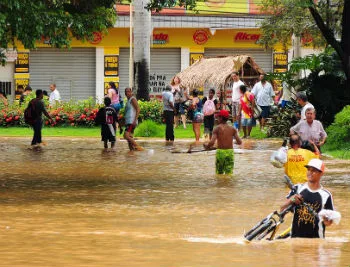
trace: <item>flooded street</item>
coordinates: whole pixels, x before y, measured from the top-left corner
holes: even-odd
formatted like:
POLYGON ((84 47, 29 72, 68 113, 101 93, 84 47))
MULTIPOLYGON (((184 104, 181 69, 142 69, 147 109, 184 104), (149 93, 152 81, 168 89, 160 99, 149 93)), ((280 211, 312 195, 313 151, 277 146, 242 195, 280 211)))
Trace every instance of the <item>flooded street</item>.
MULTIPOLYGON (((139 141, 147 150, 130 154, 124 141, 117 143, 117 151, 113 153, 104 153, 98 138, 47 138, 48 144, 42 151, 28 150, 31 137, 25 138, 0 138, 0 266, 65 266, 70 267, 85 266, 190 266, 349 266, 350 262, 350 161, 325 159, 326 172, 323 178, 323 185, 332 192, 336 209, 342 214, 341 222, 326 229, 326 239, 292 239, 274 241, 244 242, 243 234, 272 211, 279 208, 288 191, 283 182, 283 169, 274 168, 269 162, 270 154, 280 146, 280 141, 260 141, 246 140, 242 146, 236 147, 234 176, 215 176, 215 151, 195 153, 170 153, 162 141, 139 141)), ((190 144, 185 141, 175 141, 177 147, 186 149, 190 144)), ((291 218, 289 213, 281 229, 287 228, 291 218)))

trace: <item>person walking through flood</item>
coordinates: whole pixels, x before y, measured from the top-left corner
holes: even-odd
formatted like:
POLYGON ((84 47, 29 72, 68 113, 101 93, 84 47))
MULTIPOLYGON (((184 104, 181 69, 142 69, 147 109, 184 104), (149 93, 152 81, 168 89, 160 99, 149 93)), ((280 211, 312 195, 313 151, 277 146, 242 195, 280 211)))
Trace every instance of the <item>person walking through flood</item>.
POLYGON ((325 170, 325 166, 322 160, 318 159, 311 159, 305 167, 307 170, 307 182, 303 184, 297 184, 296 188, 292 189, 284 204, 281 207, 281 211, 290 205, 294 205, 294 210, 291 233, 291 238, 324 238, 326 226, 330 226, 333 222, 332 217, 334 208, 332 194, 322 186, 320 182, 325 170), (303 203, 307 204, 320 216, 316 216, 304 205, 300 205, 303 203))
POLYGON ((111 142, 111 149, 113 150, 115 146, 116 138, 116 129, 117 115, 116 110, 112 107, 111 103, 111 99, 109 97, 105 97, 104 100, 105 107, 100 108, 96 115, 95 121, 96 123, 101 125, 101 135, 105 150, 109 149, 108 148, 108 142, 111 142))
POLYGON ((216 159, 216 174, 232 174, 234 166, 234 158, 233 141, 233 137, 238 145, 242 144, 242 141, 239 136, 237 130, 233 127, 227 124, 227 120, 229 119, 229 112, 226 110, 220 110, 217 116, 219 125, 214 129, 212 138, 208 144, 203 144, 204 148, 207 150, 214 146, 214 145, 217 140, 216 159))
POLYGON ((127 141, 129 146, 130 151, 134 151, 135 150, 140 151, 144 150, 143 147, 139 146, 135 141, 133 137, 133 134, 136 127, 138 123, 138 119, 140 112, 140 108, 138 104, 137 100, 133 94, 132 89, 130 88, 126 88, 125 90, 125 94, 127 98, 127 102, 125 108, 125 126, 124 137, 127 141))
POLYGON ((43 91, 41 90, 36 90, 36 98, 32 100, 28 103, 28 107, 32 105, 32 111, 33 121, 34 119, 32 126, 34 133, 33 138, 31 144, 32 147, 37 147, 43 144, 45 145, 46 144, 42 142, 42 134, 41 134, 43 122, 42 117, 43 112, 45 116, 49 119, 49 123, 52 125, 53 121, 46 109, 43 100, 43 91))

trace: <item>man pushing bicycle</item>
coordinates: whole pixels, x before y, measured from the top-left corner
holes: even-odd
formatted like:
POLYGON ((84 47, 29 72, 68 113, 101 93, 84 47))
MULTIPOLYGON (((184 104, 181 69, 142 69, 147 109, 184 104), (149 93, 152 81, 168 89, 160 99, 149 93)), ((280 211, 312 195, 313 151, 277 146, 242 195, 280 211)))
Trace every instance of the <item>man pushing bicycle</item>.
POLYGON ((294 206, 293 210, 294 212, 291 231, 291 237, 312 238, 325 238, 325 227, 331 225, 333 221, 328 217, 333 213, 328 210, 334 210, 332 194, 321 185, 320 180, 324 173, 324 163, 319 159, 311 159, 305 167, 307 168, 307 182, 303 184, 297 184, 291 191, 286 202, 281 207, 281 211, 290 205, 294 206), (312 213, 312 210, 320 215, 318 216, 312 213), (322 210, 326 210, 326 212, 319 212, 322 210), (308 205, 300 205, 303 203, 308 205))

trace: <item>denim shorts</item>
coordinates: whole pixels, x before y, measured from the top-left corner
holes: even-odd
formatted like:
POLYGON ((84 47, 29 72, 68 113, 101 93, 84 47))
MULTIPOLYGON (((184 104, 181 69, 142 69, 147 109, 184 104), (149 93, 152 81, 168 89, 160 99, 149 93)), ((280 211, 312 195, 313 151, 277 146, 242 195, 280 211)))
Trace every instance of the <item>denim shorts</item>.
POLYGON ((247 127, 245 126, 251 127, 249 126, 254 126, 256 125, 255 120, 254 118, 243 118, 245 119, 241 119, 241 126, 247 127))
POLYGON ((185 114, 185 112, 184 103, 175 103, 174 106, 176 110, 176 114, 174 115, 179 114, 183 114, 181 115, 185 114))

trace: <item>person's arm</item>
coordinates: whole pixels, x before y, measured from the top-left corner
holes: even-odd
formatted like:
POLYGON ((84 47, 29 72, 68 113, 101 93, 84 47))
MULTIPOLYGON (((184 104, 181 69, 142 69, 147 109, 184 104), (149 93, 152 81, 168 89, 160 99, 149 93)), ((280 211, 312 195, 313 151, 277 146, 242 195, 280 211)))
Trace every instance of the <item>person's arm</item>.
POLYGON ((297 124, 290 128, 290 135, 294 134, 298 134, 298 133, 300 129, 300 123, 303 121, 299 121, 297 124))
POLYGON ((320 156, 321 153, 320 152, 317 146, 312 140, 308 140, 311 145, 313 145, 315 151, 314 154, 318 156, 320 156))
POLYGON ((238 131, 234 128, 233 127, 234 131, 234 137, 236 141, 237 144, 240 145, 242 144, 242 141, 238 134, 238 131))
POLYGON ((296 205, 296 206, 301 204, 303 201, 303 197, 299 194, 295 194, 291 196, 284 202, 285 203, 281 205, 280 210, 281 211, 288 207, 288 206, 292 205, 296 205))
POLYGON ((47 111, 43 104, 42 105, 44 115, 48 118, 50 123, 54 122, 53 121, 51 117, 47 111))
POLYGON ((140 112, 140 109, 137 101, 136 98, 133 98, 131 101, 131 103, 135 109, 136 111, 135 119, 134 120, 133 125, 136 125, 140 112))
POLYGON ((108 89, 108 93, 107 95, 111 100, 113 95, 113 94, 111 89, 108 89))
POLYGON ((208 144, 205 144, 204 142, 203 147, 207 150, 209 150, 215 143, 217 139, 218 129, 217 127, 216 127, 213 132, 212 138, 211 139, 208 144))
POLYGON ((174 102, 174 98, 172 94, 171 95, 168 101, 171 108, 175 111, 174 102))
POLYGON ((319 142, 318 143, 319 147, 320 146, 324 145, 325 142, 327 137, 327 133, 325 131, 321 122, 320 123, 320 132, 321 138, 319 142))

